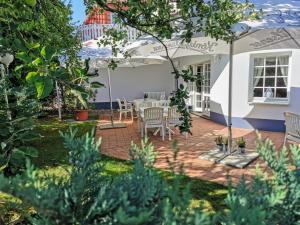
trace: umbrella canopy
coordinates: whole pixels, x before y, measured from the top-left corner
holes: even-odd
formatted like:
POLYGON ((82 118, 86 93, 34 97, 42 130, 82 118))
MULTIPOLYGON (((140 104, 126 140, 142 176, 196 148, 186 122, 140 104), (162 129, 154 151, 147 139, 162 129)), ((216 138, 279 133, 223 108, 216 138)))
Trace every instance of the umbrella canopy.
POLYGON ((111 47, 99 45, 99 39, 91 40, 83 43, 83 47, 79 53, 79 57, 83 59, 90 59, 89 65, 94 69, 101 68, 107 68, 108 78, 109 97, 110 101, 110 109, 111 113, 110 117, 111 121, 111 128, 115 127, 113 120, 113 113, 112 98, 111 71, 109 67, 112 61, 118 64, 118 67, 129 67, 133 68, 135 67, 149 65, 158 64, 162 64, 166 59, 160 56, 156 55, 149 55, 145 56, 141 55, 139 56, 125 57, 121 50, 117 55, 113 54, 111 47))
POLYGON ((236 24, 234 30, 238 32, 248 31, 248 32, 237 39, 234 44, 234 54, 238 54, 244 52, 275 49, 287 49, 300 48, 300 0, 269 0, 265 1, 259 0, 252 0, 256 8, 262 10, 262 17, 260 20, 252 21, 244 21, 238 24, 236 24))
MULTIPOLYGON (((228 54, 228 44, 224 41, 218 40, 218 41, 212 38, 199 35, 193 37, 189 43, 185 42, 180 38, 176 37, 170 40, 163 41, 168 50, 169 57, 174 59, 177 58, 188 56, 215 54, 228 54)), ((165 46, 153 38, 149 37, 144 37, 125 47, 125 50, 134 55, 152 55, 167 56, 165 46)))

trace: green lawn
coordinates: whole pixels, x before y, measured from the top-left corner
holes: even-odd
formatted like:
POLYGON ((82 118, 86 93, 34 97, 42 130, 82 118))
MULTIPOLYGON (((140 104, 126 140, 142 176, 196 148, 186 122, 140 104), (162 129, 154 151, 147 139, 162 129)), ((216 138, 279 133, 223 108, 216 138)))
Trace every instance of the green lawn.
MULTIPOLYGON (((32 145, 39 149, 39 157, 33 160, 34 165, 39 169, 41 173, 49 173, 61 176, 65 174, 65 168, 69 166, 67 159, 67 151, 63 145, 62 139, 59 134, 59 131, 66 131, 71 127, 78 129, 78 135, 81 135, 95 128, 96 121, 81 122, 61 122, 54 118, 50 119, 45 119, 37 121, 37 131, 42 135, 39 139, 34 141, 32 145)), ((225 209, 224 200, 227 194, 227 190, 224 186, 214 183, 206 181, 184 177, 183 180, 183 186, 189 182, 191 182, 191 188, 193 199, 191 205, 193 207, 199 207, 200 205, 204 206, 205 210, 210 213, 214 213, 225 209)), ((105 163, 105 167, 104 174, 113 177, 130 171, 132 167, 129 162, 105 156, 102 157, 105 163)), ((16 200, 10 196, 0 193, 0 213, 6 206, 6 211, 17 206, 14 203, 13 206, 6 203, 16 202, 16 200)), ((173 176, 167 172, 161 171, 162 176, 169 182, 172 182, 173 176)), ((29 209, 27 207, 25 211, 18 203, 16 212, 24 212, 29 209)))

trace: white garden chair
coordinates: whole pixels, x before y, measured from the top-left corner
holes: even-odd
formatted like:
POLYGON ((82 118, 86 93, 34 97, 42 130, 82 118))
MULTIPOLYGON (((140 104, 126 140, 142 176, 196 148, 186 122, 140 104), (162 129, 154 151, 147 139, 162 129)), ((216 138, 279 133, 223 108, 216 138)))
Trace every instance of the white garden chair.
MULTIPOLYGON (((163 108, 159 107, 152 107, 150 108, 146 108, 144 111, 144 116, 142 121, 143 123, 143 127, 142 131, 144 128, 145 135, 147 138, 147 129, 150 128, 159 128, 158 131, 161 130, 162 140, 164 140, 165 134, 165 129, 163 113, 163 108)), ((153 134, 156 135, 156 134, 157 133, 153 134)), ((143 137, 143 132, 142 135, 143 137)))
MULTIPOLYGON (((141 126, 142 122, 141 112, 140 109, 139 109, 135 112, 137 113, 138 129, 142 132, 140 133, 143 133, 143 127, 141 126)), ((153 102, 144 102, 139 104, 139 108, 144 108, 149 108, 153 106, 152 103, 153 102)))
POLYGON ((129 112, 131 115, 131 121, 133 121, 133 108, 131 104, 129 104, 125 101, 123 100, 122 102, 120 99, 116 99, 118 103, 119 108, 118 112, 119 110, 119 121, 123 120, 122 119, 122 116, 124 113, 125 117, 126 119, 129 112))
POLYGON ((146 93, 149 99, 161 100, 165 99, 166 94, 164 93, 166 92, 144 92, 144 96, 146 93))
POLYGON ((298 114, 293 113, 289 112, 285 112, 284 114, 285 120, 286 130, 284 142, 284 146, 285 146, 287 141, 289 140, 295 142, 300 143, 300 115, 298 114))
POLYGON ((181 119, 180 121, 181 114, 177 111, 177 107, 175 106, 168 108, 168 115, 166 121, 166 130, 168 131, 169 135, 169 140, 171 140, 171 135, 176 133, 171 129, 183 124, 182 123, 181 119))

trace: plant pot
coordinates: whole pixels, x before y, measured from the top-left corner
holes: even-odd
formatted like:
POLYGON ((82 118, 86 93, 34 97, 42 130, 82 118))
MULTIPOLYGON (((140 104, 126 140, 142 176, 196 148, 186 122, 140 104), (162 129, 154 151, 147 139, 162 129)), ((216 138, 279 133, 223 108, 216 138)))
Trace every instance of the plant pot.
POLYGON ((223 145, 217 145, 217 149, 220 151, 223 151, 223 145))
POLYGON ((88 110, 78 110, 76 111, 75 112, 75 120, 80 121, 84 121, 88 120, 89 114, 88 115, 88 110))
POLYGON ((226 152, 228 151, 228 145, 223 144, 223 151, 226 152))
POLYGON ((238 150, 240 154, 244 154, 245 152, 245 147, 238 147, 238 150))
POLYGON ((147 101, 148 99, 149 98, 144 98, 144 101, 147 101))

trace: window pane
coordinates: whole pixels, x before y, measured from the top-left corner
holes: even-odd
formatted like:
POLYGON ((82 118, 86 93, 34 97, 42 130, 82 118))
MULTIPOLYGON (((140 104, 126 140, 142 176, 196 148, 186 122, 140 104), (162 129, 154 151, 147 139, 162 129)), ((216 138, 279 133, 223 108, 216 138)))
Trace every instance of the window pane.
POLYGON ((203 72, 203 70, 202 66, 198 66, 197 69, 197 73, 199 74, 203 72))
POLYGON ((265 87, 274 87, 275 85, 275 78, 266 78, 265 81, 265 87))
POLYGON ((277 76, 288 76, 288 67, 278 67, 277 70, 277 76))
POLYGON ((266 70, 265 75, 268 76, 275 76, 275 67, 267 67, 266 70))
POLYGON ((276 65, 276 57, 267 57, 266 60, 266 65, 276 65))
POLYGON ((264 58, 255 58, 254 61, 254 66, 264 66, 264 58))
POLYGON ((275 92, 274 88, 265 88, 264 91, 264 97, 269 98, 273 98, 274 96, 274 90, 275 92))
POLYGON ((254 78, 254 81, 253 86, 256 87, 263 87, 263 78, 254 78))
POLYGON ((254 97, 263 97, 263 89, 261 88, 255 88, 254 91, 254 97))
POLYGON ((262 67, 258 67, 260 68, 255 68, 254 71, 254 75, 255 77, 259 76, 263 76, 264 68, 262 67))
POLYGON ((283 78, 277 78, 277 82, 276 86, 279 87, 287 87, 287 77, 283 78))
POLYGON ((286 98, 287 96, 287 89, 285 88, 280 88, 276 89, 276 97, 279 98, 286 98))
POLYGON ((289 59, 289 57, 287 56, 280 56, 282 57, 278 57, 278 59, 277 64, 280 65, 288 65, 289 59))

